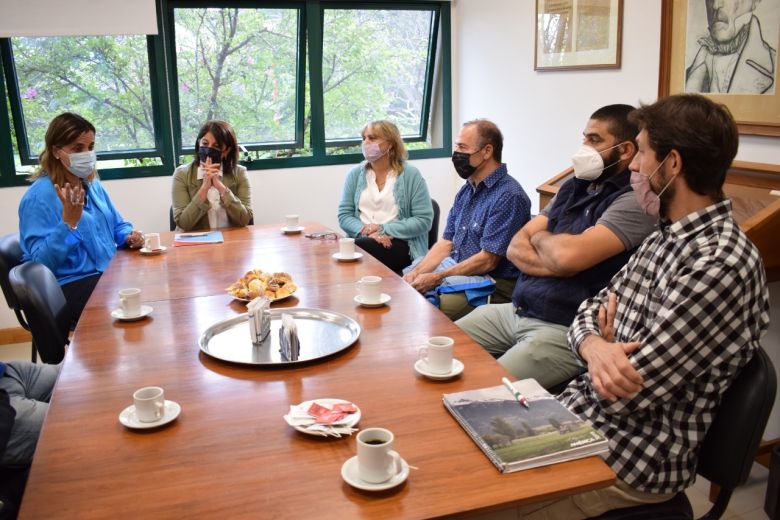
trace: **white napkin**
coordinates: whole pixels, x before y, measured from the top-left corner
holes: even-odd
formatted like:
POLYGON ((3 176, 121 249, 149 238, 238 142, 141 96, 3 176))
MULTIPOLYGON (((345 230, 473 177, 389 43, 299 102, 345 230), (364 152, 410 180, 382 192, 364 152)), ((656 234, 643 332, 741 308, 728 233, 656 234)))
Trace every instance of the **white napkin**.
POLYGON ((311 403, 302 404, 296 405, 291 405, 289 413, 283 416, 286 422, 291 426, 305 429, 307 432, 315 435, 340 437, 343 435, 350 435, 359 430, 348 425, 354 418, 348 414, 345 418, 331 424, 316 424, 316 418, 308 414, 308 409, 311 405, 311 403))
POLYGON ((262 295, 254 299, 248 303, 247 308, 248 319, 250 328, 250 337, 253 343, 260 344, 266 339, 270 332, 270 300, 262 295))
POLYGON ((297 327, 291 314, 281 314, 281 326, 279 330, 279 335, 280 351, 283 358, 287 361, 298 361, 300 350, 300 344, 297 332, 297 327))

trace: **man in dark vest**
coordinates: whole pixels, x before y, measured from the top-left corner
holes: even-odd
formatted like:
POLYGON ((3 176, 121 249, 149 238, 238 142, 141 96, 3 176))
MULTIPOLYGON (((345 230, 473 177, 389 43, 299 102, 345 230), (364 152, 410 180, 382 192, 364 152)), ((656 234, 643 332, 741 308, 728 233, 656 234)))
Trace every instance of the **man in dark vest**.
POLYGON ((565 182, 548 206, 516 233, 508 248, 507 257, 521 272, 513 292, 512 303, 482 306, 455 323, 492 354, 517 378, 534 378, 547 388, 553 388, 576 377, 584 368, 568 347, 566 333, 580 304, 604 287, 656 225, 657 219, 645 214, 632 192, 628 167, 636 152, 637 127, 628 121, 631 105, 607 105, 592 114, 585 128, 582 146, 573 157, 574 177, 565 182))

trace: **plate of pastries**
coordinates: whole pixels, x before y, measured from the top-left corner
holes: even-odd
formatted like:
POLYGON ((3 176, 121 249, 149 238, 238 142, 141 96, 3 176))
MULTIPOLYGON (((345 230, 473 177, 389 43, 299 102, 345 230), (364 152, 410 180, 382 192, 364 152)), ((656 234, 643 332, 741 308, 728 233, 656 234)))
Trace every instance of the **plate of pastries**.
POLYGON ((241 301, 248 302, 260 296, 265 296, 272 302, 281 300, 289 297, 296 292, 297 286, 290 275, 284 272, 265 272, 260 269, 251 269, 235 282, 226 289, 227 293, 234 298, 241 301))

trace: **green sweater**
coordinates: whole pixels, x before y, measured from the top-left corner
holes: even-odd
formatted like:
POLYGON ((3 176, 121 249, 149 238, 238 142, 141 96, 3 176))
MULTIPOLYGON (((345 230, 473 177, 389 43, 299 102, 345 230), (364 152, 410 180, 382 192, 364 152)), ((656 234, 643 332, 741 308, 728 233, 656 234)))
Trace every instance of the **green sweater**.
MULTIPOLYGON (((211 207, 208 201, 201 201, 197 194, 202 184, 202 180, 197 179, 197 163, 193 162, 186 165, 181 165, 174 171, 172 188, 173 216, 178 228, 187 231, 209 228, 208 211, 211 207)), ((227 189, 225 196, 220 198, 220 204, 225 208, 230 225, 238 227, 246 226, 249 222, 253 215, 251 200, 251 190, 245 166, 238 165, 234 172, 225 172, 221 180, 227 189)))
MULTIPOLYGON (((410 255, 412 259, 424 256, 428 250, 428 235, 433 219, 433 210, 426 182, 416 167, 404 162, 404 169, 398 176, 394 186, 393 193, 399 212, 398 219, 382 225, 381 230, 386 235, 409 242, 410 255)), ((357 237, 363 226, 358 205, 360 197, 367 186, 366 175, 366 163, 365 161, 348 172, 338 210, 339 227, 350 237, 357 237)))

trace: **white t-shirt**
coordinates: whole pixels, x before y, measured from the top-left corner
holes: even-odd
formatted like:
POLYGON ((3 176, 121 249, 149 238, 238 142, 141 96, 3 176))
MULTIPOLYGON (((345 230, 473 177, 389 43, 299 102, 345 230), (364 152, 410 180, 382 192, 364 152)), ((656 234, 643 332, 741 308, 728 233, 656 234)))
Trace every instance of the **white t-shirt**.
POLYGON ((394 197, 394 185, 397 179, 397 174, 393 172, 388 173, 384 187, 381 191, 378 189, 375 172, 369 169, 366 173, 367 186, 360 196, 358 207, 360 214, 360 220, 365 224, 383 224, 397 219, 399 214, 399 209, 394 197))

